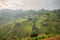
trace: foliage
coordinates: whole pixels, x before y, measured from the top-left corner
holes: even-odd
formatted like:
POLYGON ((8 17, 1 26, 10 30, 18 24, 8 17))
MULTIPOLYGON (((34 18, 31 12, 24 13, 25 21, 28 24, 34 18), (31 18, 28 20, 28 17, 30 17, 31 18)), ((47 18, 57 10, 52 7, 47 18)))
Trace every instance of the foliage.
POLYGON ((39 35, 39 34, 46 34, 47 36, 44 36, 44 35, 42 36, 32 38, 32 40, 35 40, 36 38, 40 38, 41 39, 41 38, 47 38, 55 35, 58 35, 58 34, 60 35, 60 9, 57 10, 51 10, 50 12, 49 10, 38 10, 38 11, 34 11, 34 10, 23 11, 23 10, 15 10, 13 11, 13 10, 5 10, 5 9, 0 11, 0 38, 1 40, 5 40, 6 39, 6 40, 21 40, 22 38, 25 38, 25 37, 30 37, 32 33, 34 35, 34 34, 38 34, 39 35), (4 10, 5 10, 5 11, 4 10), (3 12, 4 11, 4 12, 3 12), (2 16, 1 16, 2 15, 2 16))

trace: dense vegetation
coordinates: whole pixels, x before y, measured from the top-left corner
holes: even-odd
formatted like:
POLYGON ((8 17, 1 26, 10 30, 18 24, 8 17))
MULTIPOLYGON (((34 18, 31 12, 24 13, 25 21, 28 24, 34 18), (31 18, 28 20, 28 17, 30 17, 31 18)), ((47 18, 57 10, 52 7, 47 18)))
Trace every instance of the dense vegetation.
POLYGON ((32 40, 34 40, 36 39, 37 35, 41 35, 39 36, 37 37, 40 38, 46 38, 51 36, 60 35, 60 9, 54 10, 45 10, 43 9, 35 11, 36 10, 25 10, 27 11, 19 10, 13 10, 3 9, 1 10, 0 11, 0 40, 22 40, 20 39, 27 37, 25 38, 30 37, 32 37, 36 36, 35 39, 32 38, 32 40), (48 36, 41 36, 42 35, 40 34, 45 35, 45 34, 48 36))

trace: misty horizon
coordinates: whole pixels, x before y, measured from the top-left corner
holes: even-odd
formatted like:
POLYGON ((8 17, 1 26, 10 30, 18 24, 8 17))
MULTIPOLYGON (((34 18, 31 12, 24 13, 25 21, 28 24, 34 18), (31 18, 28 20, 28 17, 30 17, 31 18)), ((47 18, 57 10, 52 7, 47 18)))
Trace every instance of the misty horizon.
POLYGON ((60 9, 60 3, 59 5, 60 1, 60 0, 0 0, 0 11, 1 9, 5 9, 18 10, 20 9, 25 10, 37 10, 42 9, 51 10, 60 9))

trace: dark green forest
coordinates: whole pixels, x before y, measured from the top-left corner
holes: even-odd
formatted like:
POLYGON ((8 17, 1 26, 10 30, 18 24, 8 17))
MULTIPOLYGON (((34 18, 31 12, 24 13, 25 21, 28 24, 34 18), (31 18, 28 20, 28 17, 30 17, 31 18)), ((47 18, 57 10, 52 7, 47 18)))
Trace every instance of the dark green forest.
MULTIPOLYGON (((33 37, 37 37, 37 35, 42 35, 40 34, 44 35, 45 34, 49 36, 43 36, 45 37, 38 36, 38 38, 40 37, 41 38, 46 38, 51 36, 60 35, 60 9, 54 10, 47 10, 43 9, 39 10, 25 10, 27 11, 19 10, 11 10, 7 9, 4 9, 0 10, 0 40, 22 40, 24 38, 32 37, 32 39, 33 40, 35 40, 33 37)), ((29 38, 29 40, 30 40, 30 39, 29 38)), ((39 40, 37 39, 36 40, 39 40)))

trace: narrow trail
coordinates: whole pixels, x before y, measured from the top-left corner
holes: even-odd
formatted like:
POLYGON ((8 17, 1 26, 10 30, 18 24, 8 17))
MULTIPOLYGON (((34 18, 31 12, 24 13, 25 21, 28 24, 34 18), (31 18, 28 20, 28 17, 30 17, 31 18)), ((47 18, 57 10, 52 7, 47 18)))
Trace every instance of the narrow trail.
POLYGON ((41 39, 44 40, 60 40, 60 36, 54 36, 56 37, 45 38, 47 39, 41 39))

